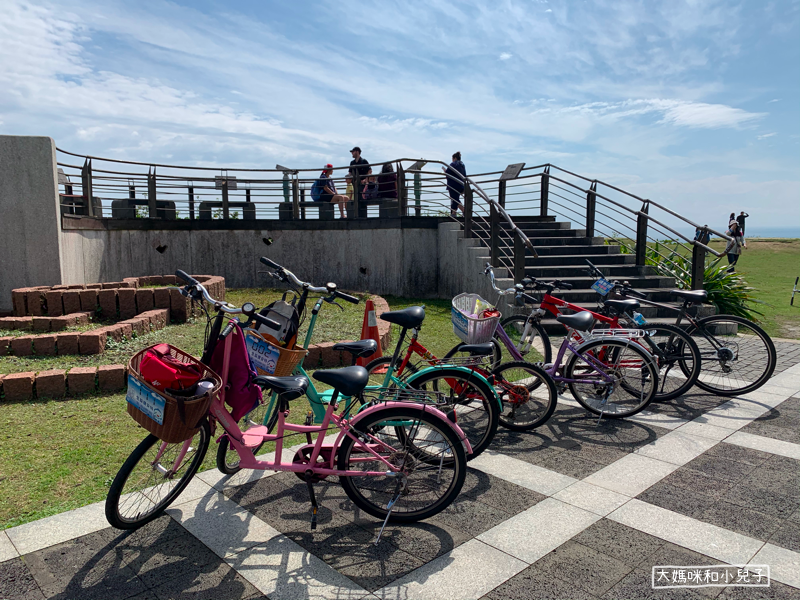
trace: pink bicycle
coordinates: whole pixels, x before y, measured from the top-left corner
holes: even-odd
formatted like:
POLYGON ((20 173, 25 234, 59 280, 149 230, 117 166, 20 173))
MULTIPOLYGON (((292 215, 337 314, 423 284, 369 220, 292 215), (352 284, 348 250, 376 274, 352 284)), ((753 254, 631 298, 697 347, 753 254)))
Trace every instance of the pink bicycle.
MULTIPOLYGON (((179 270, 176 274, 187 283, 183 292, 197 300, 204 300, 217 310, 206 341, 202 362, 206 365, 217 343, 225 344, 221 377, 223 385, 194 437, 178 444, 165 443, 152 434, 145 438, 127 459, 113 481, 106 502, 105 511, 109 524, 120 529, 136 529, 158 517, 183 491, 200 468, 217 422, 224 429, 223 436, 238 455, 240 468, 293 472, 307 483, 312 507, 311 527, 315 529, 317 508, 312 484, 336 475, 348 496, 362 511, 388 522, 413 522, 431 517, 449 506, 460 492, 466 475, 466 454, 472 451, 464 432, 433 406, 430 396, 436 392, 387 389, 363 391, 370 379, 366 369, 359 367, 315 371, 313 378, 334 388, 320 425, 299 425, 286 422, 290 402, 304 394, 310 382, 304 377, 255 377, 254 383, 278 395, 279 415, 273 434, 265 426, 253 426, 242 432, 225 405, 225 392, 230 367, 231 345, 235 335, 243 335, 236 319, 226 322, 226 315, 245 314, 247 325, 260 319, 252 302, 238 308, 213 299, 199 282, 179 270), (367 407, 352 416, 347 407, 337 415, 339 395, 362 398, 367 407), (305 435, 308 442, 285 461, 284 438, 294 434, 305 435), (274 460, 256 458, 255 453, 265 442, 276 442, 274 460), (339 432, 332 444, 323 440, 330 431, 339 432)), ((330 288, 309 288, 313 292, 327 292, 330 288)))

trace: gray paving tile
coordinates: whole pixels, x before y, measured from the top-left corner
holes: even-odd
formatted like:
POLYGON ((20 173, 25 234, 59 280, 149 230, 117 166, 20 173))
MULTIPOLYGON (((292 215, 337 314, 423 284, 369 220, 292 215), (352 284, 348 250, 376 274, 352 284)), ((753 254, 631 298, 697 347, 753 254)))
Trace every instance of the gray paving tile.
POLYGON ((192 535, 186 534, 149 548, 142 548, 131 558, 129 566, 149 589, 169 579, 184 575, 187 572, 201 572, 215 569, 221 562, 220 558, 192 535))
POLYGON ((542 467, 549 469, 558 473, 572 477, 576 479, 582 479, 604 468, 606 465, 586 459, 574 454, 565 452, 555 456, 546 458, 538 463, 542 467))
POLYGON ((582 481, 578 481, 572 485, 557 492, 552 497, 563 502, 594 513, 603 517, 626 503, 630 498, 622 494, 582 481))
POLYGON ((204 570, 198 574, 190 572, 155 587, 151 590, 159 600, 216 600, 220 598, 233 599, 248 599, 261 594, 257 589, 228 565, 220 562, 213 570, 204 570))
POLYGON ((665 485, 678 487, 702 494, 714 499, 719 499, 735 485, 731 482, 716 478, 701 472, 682 467, 670 474, 654 486, 665 485))
POLYGON ((0 563, 4 562, 9 559, 18 557, 20 555, 4 531, 0 531, 0 563))
POLYGON ((710 455, 706 453, 691 461, 684 466, 687 468, 701 472, 713 477, 734 483, 741 480, 756 468, 749 464, 710 455))
POLYGON ((698 518, 702 521, 757 539, 767 541, 781 525, 781 520, 758 511, 728 503, 720 500, 702 512, 698 518))
POLYGON ((630 573, 602 596, 605 600, 698 600, 706 597, 691 589, 663 589, 657 590, 652 588, 652 576, 650 570, 636 569, 630 573))
POLYGON ((43 600, 45 597, 25 563, 19 558, 14 558, 0 563, 0 598, 16 599, 23 600, 43 600))
POLYGON ((800 431, 796 428, 778 426, 768 421, 755 421, 741 429, 744 432, 754 434, 774 439, 797 444, 800 443, 800 431))
POLYGON ((544 495, 478 470, 469 468, 467 474, 464 485, 460 493, 459 498, 474 500, 498 509, 510 514, 516 514, 545 499, 544 495))
POLYGON ((754 565, 770 565, 770 576, 772 580, 787 584, 800 589, 800 553, 794 552, 788 549, 782 548, 770 543, 766 543, 748 563, 754 565))
POLYGON ((795 507, 800 503, 800 474, 796 470, 780 469, 770 469, 765 466, 754 471, 736 485, 743 487, 768 491, 794 500, 795 507))
POLYGON ((638 500, 694 518, 699 518, 709 506, 713 504, 714 499, 708 496, 693 491, 689 489, 670 485, 661 481, 637 496, 638 500))
POLYGON ((795 444, 742 431, 738 431, 728 437, 726 441, 732 444, 788 457, 795 459, 800 459, 800 444, 795 444))
POLYGON ((800 553, 800 524, 788 520, 783 522, 779 528, 774 532, 769 540, 769 542, 777 546, 791 550, 800 553))
POLYGON ((711 456, 744 463, 755 467, 763 464, 772 456, 769 452, 764 452, 724 442, 719 443, 705 452, 705 456, 711 456))
POLYGON ((436 523, 441 523, 448 527, 457 529, 467 533, 471 538, 479 535, 514 516, 500 509, 478 502, 459 497, 450 506, 434 517, 436 523))
POLYGON ((535 563, 542 573, 548 575, 562 579, 576 588, 582 589, 596 596, 600 596, 632 571, 633 567, 602 553, 570 540, 535 563))
POLYGON ((542 571, 538 564, 534 564, 519 573, 484 596, 481 600, 562 600, 566 598, 573 600, 596 600, 595 596, 573 585, 542 571))
MULTIPOLYGON (((717 560, 711 557, 671 543, 666 543, 649 558, 649 560, 643 562, 639 567, 648 572, 648 575, 652 577, 652 566, 658 566, 674 565, 677 566, 706 566, 720 564, 719 560, 717 560)), ((717 588, 710 587, 706 588, 694 588, 692 592, 699 596, 707 598, 712 598, 717 597, 720 593, 722 588, 717 588)))
POLYGON ((776 581, 771 581, 769 587, 725 587, 719 596, 719 600, 798 600, 800 597, 800 590, 776 581))
POLYGON ((623 494, 634 497, 659 481, 678 468, 679 466, 636 454, 629 454, 621 459, 588 477, 586 482, 623 494))
MULTIPOLYGON (((381 543, 389 543, 426 563, 450 551, 471 539, 470 535, 458 529, 450 527, 438 521, 434 517, 425 521, 411 524, 387 524, 381 539, 381 543)), ((369 517, 355 522, 370 534, 370 544, 376 539, 382 523, 369 517)))
POLYGON ((782 519, 786 519, 795 511, 797 504, 793 498, 772 491, 745 485, 736 485, 723 495, 721 499, 732 504, 752 509, 782 519))
POLYGON ((577 535, 572 540, 605 555, 609 556, 633 568, 645 561, 666 543, 663 540, 619 523, 606 519, 602 519, 577 535))

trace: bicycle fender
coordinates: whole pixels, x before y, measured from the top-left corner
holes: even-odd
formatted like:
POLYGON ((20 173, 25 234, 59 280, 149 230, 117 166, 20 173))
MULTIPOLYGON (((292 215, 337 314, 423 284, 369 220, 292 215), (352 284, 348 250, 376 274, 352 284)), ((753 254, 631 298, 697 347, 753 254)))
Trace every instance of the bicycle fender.
POLYGON ((406 383, 410 385, 418 378, 432 370, 441 370, 445 369, 458 371, 485 384, 492 392, 492 394, 497 404, 501 411, 503 410, 502 400, 498 397, 494 390, 494 386, 484 377, 480 374, 473 370, 465 367, 457 366, 444 366, 440 367, 427 367, 415 373, 406 379, 406 383))
MULTIPOLYGON (((449 420, 445 414, 433 406, 406 402, 387 401, 364 409, 358 412, 350 421, 350 425, 355 425, 362 419, 368 415, 386 408, 397 408, 395 407, 407 408, 412 407, 421 409, 422 411, 433 415, 446 423, 461 441, 467 454, 472 454, 472 447, 466 435, 458 425, 449 420)), ((335 447, 339 447, 343 438, 347 434, 342 430, 337 437, 335 447)))

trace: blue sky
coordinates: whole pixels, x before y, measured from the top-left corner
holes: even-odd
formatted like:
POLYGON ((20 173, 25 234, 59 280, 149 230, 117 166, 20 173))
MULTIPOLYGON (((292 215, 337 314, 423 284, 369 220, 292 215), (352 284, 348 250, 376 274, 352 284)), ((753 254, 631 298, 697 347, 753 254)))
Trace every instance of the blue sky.
POLYGON ((24 2, 4 0, 0 34, 0 133, 50 135, 61 148, 80 153, 152 162, 249 167, 340 165, 349 161, 348 149, 358 143, 368 159, 379 161, 403 156, 445 159, 460 149, 470 172, 497 170, 512 162, 553 163, 666 204, 699 221, 720 225, 730 211, 748 210, 753 226, 800 227, 800 1, 758 2, 601 1, 457 2, 191 2, 24 2))

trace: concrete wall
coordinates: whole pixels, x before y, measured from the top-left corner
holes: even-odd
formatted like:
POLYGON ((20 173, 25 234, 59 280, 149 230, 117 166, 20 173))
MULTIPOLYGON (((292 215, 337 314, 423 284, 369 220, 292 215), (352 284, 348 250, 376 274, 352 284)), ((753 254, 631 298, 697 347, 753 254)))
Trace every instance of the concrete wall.
POLYGON ((429 298, 438 296, 438 229, 394 229, 322 230, 229 230, 65 230, 63 237, 65 260, 65 283, 83 283, 121 280, 125 277, 153 274, 170 274, 179 268, 191 273, 225 275, 227 287, 260 287, 274 282, 260 272, 266 269, 259 261, 260 256, 266 256, 290 269, 300 278, 318 285, 332 280, 342 288, 379 294, 429 298), (268 246, 263 239, 272 240, 268 246))
POLYGON ((0 136, 0 311, 11 310, 11 290, 15 288, 44 285, 54 285, 62 283, 62 256, 59 243, 61 235, 55 144, 50 137, 10 136, 0 136))

